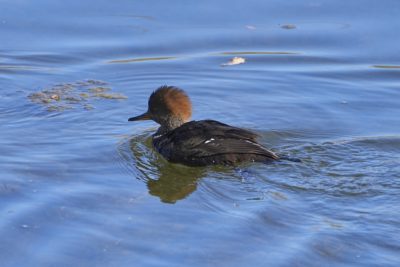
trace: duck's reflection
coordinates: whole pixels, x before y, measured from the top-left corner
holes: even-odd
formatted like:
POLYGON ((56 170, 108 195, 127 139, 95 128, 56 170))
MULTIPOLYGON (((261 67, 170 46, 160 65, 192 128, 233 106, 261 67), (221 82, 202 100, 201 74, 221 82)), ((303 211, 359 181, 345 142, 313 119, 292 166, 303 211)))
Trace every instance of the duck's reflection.
POLYGON ((154 196, 158 196, 162 202, 169 203, 174 203, 179 200, 183 199, 189 195, 197 189, 197 183, 199 179, 203 176, 204 171, 199 168, 193 168, 166 163, 162 165, 158 168, 160 176, 157 180, 149 179, 147 182, 147 186, 150 194, 154 196))
POLYGON ((137 140, 134 138, 130 140, 130 150, 136 160, 136 166, 143 175, 149 191, 149 194, 159 197, 162 202, 172 204, 180 200, 185 198, 197 189, 197 183, 200 178, 204 176, 205 172, 204 168, 187 167, 183 165, 170 163, 163 159, 162 157, 152 153, 153 150, 150 137, 144 143, 143 140, 137 140))

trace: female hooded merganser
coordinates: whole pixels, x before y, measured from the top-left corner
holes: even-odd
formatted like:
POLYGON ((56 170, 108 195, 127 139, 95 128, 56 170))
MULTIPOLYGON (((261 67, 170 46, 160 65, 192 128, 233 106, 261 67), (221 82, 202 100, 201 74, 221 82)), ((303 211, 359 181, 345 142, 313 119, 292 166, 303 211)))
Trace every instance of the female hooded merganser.
POLYGON ((183 90, 173 86, 162 86, 152 93, 148 102, 148 111, 141 115, 131 118, 127 121, 152 120, 160 124, 160 127, 153 136, 153 144, 157 151, 170 162, 193 166, 220 165, 233 165, 244 162, 263 162, 280 159, 276 154, 256 142, 257 134, 246 130, 234 127, 212 120, 190 121, 192 111, 190 99, 183 90))

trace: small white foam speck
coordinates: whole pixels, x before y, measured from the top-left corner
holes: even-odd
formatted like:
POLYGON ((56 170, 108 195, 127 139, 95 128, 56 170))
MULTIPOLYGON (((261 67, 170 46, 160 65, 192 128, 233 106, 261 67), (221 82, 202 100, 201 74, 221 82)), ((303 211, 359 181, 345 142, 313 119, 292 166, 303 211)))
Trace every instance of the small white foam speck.
POLYGON ((215 140, 216 139, 212 138, 208 140, 207 140, 204 142, 205 144, 210 143, 210 142, 215 140))
POLYGON ((229 61, 229 62, 221 64, 221 66, 228 66, 242 64, 246 62, 245 58, 239 57, 234 57, 234 58, 229 61))

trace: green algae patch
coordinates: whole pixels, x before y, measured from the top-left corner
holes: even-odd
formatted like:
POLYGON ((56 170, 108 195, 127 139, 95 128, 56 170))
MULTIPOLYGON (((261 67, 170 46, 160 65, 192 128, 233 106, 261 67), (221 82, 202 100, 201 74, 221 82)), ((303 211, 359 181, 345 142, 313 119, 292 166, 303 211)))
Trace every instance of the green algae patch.
POLYGON ((169 60, 175 59, 178 57, 170 56, 167 56, 163 57, 155 57, 139 58, 125 59, 117 60, 113 60, 106 62, 112 64, 117 63, 121 64, 122 63, 128 63, 141 62, 152 61, 169 60))
POLYGON ((61 112, 72 109, 79 108, 86 110, 91 110, 95 108, 95 102, 102 100, 120 100, 127 99, 127 97, 121 93, 113 92, 111 87, 105 81, 89 80, 84 80, 71 83, 67 83, 57 84, 49 88, 46 88, 28 95, 28 99, 33 103, 44 106, 50 112, 61 112))
POLYGON ((88 89, 89 92, 92 93, 96 94, 97 93, 103 93, 111 90, 111 88, 105 87, 104 87, 98 86, 100 87, 96 87, 88 89))
POLYGON ((400 69, 400 65, 373 65, 372 67, 376 68, 385 69, 400 69))
POLYGON ((289 55, 300 54, 296 52, 282 51, 228 51, 226 52, 222 52, 215 54, 218 55, 289 55))
POLYGON ((124 95, 117 93, 98 93, 93 96, 106 99, 126 99, 128 98, 124 95))

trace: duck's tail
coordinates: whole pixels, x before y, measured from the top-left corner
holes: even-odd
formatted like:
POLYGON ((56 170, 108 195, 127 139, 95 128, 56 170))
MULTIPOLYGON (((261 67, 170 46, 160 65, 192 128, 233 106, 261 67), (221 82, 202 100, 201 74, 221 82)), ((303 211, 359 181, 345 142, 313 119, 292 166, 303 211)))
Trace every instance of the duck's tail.
POLYGON ((279 160, 284 160, 294 162, 302 162, 301 159, 298 158, 294 158, 286 156, 279 156, 279 160))

